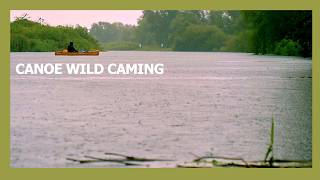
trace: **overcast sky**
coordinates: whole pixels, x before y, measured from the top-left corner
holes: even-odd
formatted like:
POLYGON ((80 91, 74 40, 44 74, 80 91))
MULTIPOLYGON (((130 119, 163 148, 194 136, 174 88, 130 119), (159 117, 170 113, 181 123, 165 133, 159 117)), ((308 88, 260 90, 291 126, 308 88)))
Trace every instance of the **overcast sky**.
POLYGON ((76 25, 78 24, 85 27, 90 28, 92 23, 102 21, 114 23, 112 22, 120 22, 126 24, 136 25, 138 19, 142 14, 142 10, 11 10, 10 15, 10 20, 13 21, 17 17, 21 16, 26 13, 27 13, 32 20, 37 20, 40 18, 44 19, 44 21, 50 25, 56 26, 57 25, 76 25))

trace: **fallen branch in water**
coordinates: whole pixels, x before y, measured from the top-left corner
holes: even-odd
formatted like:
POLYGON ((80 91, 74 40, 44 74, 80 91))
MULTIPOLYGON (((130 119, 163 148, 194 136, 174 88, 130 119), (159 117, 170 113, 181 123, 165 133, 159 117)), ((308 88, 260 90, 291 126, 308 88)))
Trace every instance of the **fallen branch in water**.
POLYGON ((123 159, 113 159, 99 158, 91 156, 83 156, 86 158, 92 159, 102 162, 111 162, 120 163, 128 166, 133 165, 141 165, 139 164, 131 163, 126 161, 123 159))
POLYGON ((252 163, 254 162, 249 162, 248 165, 245 165, 232 162, 233 163, 222 163, 218 165, 215 165, 215 164, 211 162, 212 163, 203 163, 196 162, 198 163, 192 163, 178 164, 177 167, 180 168, 205 168, 224 167, 230 167, 249 168, 308 168, 312 167, 312 163, 310 162, 303 163, 293 162, 288 163, 284 164, 278 163, 272 166, 261 161, 262 162, 252 163))
POLYGON ((68 158, 65 159, 75 162, 82 163, 80 164, 87 163, 91 163, 104 162, 119 163, 128 166, 137 166, 142 165, 144 164, 134 163, 137 162, 144 162, 163 161, 170 161, 172 160, 158 159, 153 159, 145 158, 130 156, 125 155, 117 153, 105 153, 105 155, 120 157, 123 157, 121 158, 102 158, 90 156, 85 155, 84 157, 87 159, 82 159, 68 158))
POLYGON ((242 162, 245 166, 248 166, 247 160, 246 162, 243 158, 233 158, 229 157, 215 156, 216 157, 208 156, 202 156, 204 157, 200 157, 194 160, 194 162, 200 162, 202 160, 210 158, 213 159, 212 163, 216 163, 216 164, 220 162, 215 159, 220 159, 229 160, 238 161, 242 162))
POLYGON ((128 166, 140 165, 142 164, 138 164, 127 162, 126 160, 122 159, 109 159, 99 158, 91 156, 83 156, 88 159, 86 159, 82 160, 84 159, 67 158, 66 159, 70 161, 77 162, 81 164, 88 163, 96 163, 103 162, 118 163, 128 166))
POLYGON ((82 163, 80 164, 89 163, 99 162, 101 161, 95 160, 91 160, 93 159, 87 160, 83 160, 71 158, 67 158, 65 159, 71 161, 75 162, 82 163))
POLYGON ((105 154, 105 155, 109 155, 118 156, 122 157, 129 161, 137 161, 144 162, 159 161, 171 161, 173 160, 165 159, 153 159, 145 158, 130 156, 125 155, 117 153, 112 153, 108 152, 106 153, 105 154))
POLYGON ((272 163, 263 161, 245 161, 244 159, 240 158, 221 157, 207 156, 203 156, 205 157, 200 157, 194 160, 193 162, 181 164, 178 164, 177 167, 184 168, 202 168, 223 167, 231 167, 252 168, 299 168, 312 167, 312 162, 310 161, 298 160, 278 160, 276 159, 272 160, 272 163))

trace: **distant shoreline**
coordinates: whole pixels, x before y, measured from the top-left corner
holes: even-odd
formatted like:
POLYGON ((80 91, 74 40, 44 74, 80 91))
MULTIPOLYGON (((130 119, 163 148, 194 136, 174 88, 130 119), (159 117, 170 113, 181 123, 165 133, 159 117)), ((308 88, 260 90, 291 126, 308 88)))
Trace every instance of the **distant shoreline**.
MULTIPOLYGON (((215 51, 217 52, 211 51, 183 51, 165 50, 152 50, 139 49, 135 50, 114 50, 100 51, 100 53, 113 52, 164 52, 189 53, 229 53, 246 54, 251 54, 257 56, 266 56, 271 57, 269 56, 284 57, 300 58, 305 59, 312 60, 312 57, 293 56, 288 56, 273 54, 255 54, 251 52, 237 52, 219 51, 215 51)), ((9 52, 12 53, 54 53, 54 51, 20 51, 18 52, 14 51, 9 52)))

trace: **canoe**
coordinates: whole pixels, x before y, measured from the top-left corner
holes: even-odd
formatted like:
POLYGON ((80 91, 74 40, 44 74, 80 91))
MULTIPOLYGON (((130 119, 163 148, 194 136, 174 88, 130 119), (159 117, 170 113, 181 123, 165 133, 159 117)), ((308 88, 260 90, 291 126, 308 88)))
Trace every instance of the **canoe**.
POLYGON ((80 52, 72 52, 60 51, 56 51, 55 54, 57 56, 97 56, 99 55, 99 51, 98 50, 96 51, 80 52))

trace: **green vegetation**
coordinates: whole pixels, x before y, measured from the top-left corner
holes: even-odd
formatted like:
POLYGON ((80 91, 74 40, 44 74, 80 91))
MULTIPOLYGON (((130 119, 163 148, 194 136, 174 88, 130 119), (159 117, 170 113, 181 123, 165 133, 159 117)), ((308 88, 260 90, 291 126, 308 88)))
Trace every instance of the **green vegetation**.
POLYGON ((222 46, 225 39, 225 35, 220 29, 215 26, 192 25, 191 25, 186 28, 186 30, 181 33, 180 36, 177 36, 174 41, 174 50, 181 51, 219 51, 222 46))
POLYGON ((248 22, 245 27, 254 31, 251 38, 252 45, 251 46, 251 50, 257 54, 264 54, 273 53, 283 55, 298 55, 311 57, 312 47, 312 15, 311 11, 242 11, 244 22, 248 22))
POLYGON ((132 50, 139 51, 170 51, 173 49, 169 48, 161 48, 160 46, 154 45, 145 45, 140 48, 138 43, 132 42, 111 42, 109 43, 101 43, 103 48, 103 49, 107 50, 124 51, 128 51, 132 50))
POLYGON ((131 42, 111 42, 109 43, 102 43, 102 45, 103 49, 110 50, 122 50, 126 51, 129 50, 135 50, 139 48, 139 45, 137 43, 131 42))
POLYGON ((267 162, 272 163, 273 159, 273 153, 272 155, 273 151, 274 137, 274 127, 275 129, 274 125, 275 127, 274 122, 274 118, 272 117, 271 131, 270 134, 270 143, 268 147, 267 152, 266 151, 264 162, 267 162))
POLYGON ((159 10, 157 11, 145 10, 139 20, 137 26, 130 26, 119 23, 113 23, 113 24, 101 22, 93 24, 90 34, 102 43, 107 50, 139 50, 139 44, 141 44, 143 50, 146 46, 150 50, 198 51, 221 51, 244 52, 252 52, 256 54, 273 54, 311 57, 312 31, 312 15, 311 11, 214 11, 194 10, 190 11, 176 10, 159 10))
POLYGON ((122 25, 124 24, 118 22, 114 23, 103 22, 99 22, 97 23, 93 23, 90 30, 90 35, 91 35, 100 42, 102 43, 119 42, 134 42, 135 40, 135 33, 136 27, 131 25, 122 25))
POLYGON ((289 39, 284 39, 277 43, 276 42, 276 46, 274 51, 276 55, 277 54, 287 56, 298 56, 303 49, 299 43, 289 39))
POLYGON ((70 41, 73 41, 76 45, 77 50, 89 50, 100 49, 98 42, 88 34, 87 29, 79 26, 75 27, 68 27, 62 26, 54 27, 37 22, 31 21, 25 18, 18 18, 13 22, 11 24, 11 51, 16 52, 23 52, 27 51, 36 52, 43 52, 60 50, 66 48, 70 41))
POLYGON ((17 18, 17 20, 11 23, 11 51, 52 51, 65 48, 70 40, 75 42, 76 48, 86 50, 94 49, 111 50, 139 50, 172 51, 204 51, 251 52, 257 54, 274 54, 290 56, 298 56, 311 57, 312 47, 312 11, 278 11, 274 10, 252 11, 216 11, 194 10, 145 10, 139 19, 137 26, 127 25, 120 23, 97 22, 92 24, 90 31, 85 28, 79 26, 75 27, 65 27, 63 26, 53 27, 40 23, 31 21, 25 18, 17 18))

